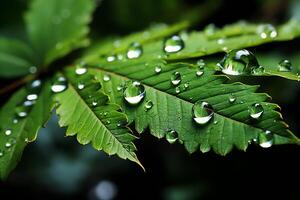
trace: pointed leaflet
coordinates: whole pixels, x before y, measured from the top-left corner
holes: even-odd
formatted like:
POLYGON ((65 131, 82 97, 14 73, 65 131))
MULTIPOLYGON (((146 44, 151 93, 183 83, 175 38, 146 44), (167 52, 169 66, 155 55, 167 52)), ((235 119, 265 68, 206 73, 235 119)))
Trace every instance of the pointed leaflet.
POLYGON ((278 109, 277 105, 265 102, 268 98, 267 94, 259 93, 254 93, 258 86, 251 86, 239 83, 226 84, 226 76, 214 75, 214 71, 210 67, 206 67, 203 75, 199 77, 196 74, 197 68, 189 64, 183 63, 166 64, 162 61, 156 61, 148 62, 141 59, 134 60, 136 61, 100 64, 96 69, 90 69, 98 78, 103 86, 103 91, 110 95, 111 101, 121 105, 131 120, 135 120, 135 125, 138 132, 143 132, 148 126, 152 134, 160 138, 165 136, 167 130, 173 129, 178 133, 179 137, 184 143, 189 152, 194 152, 200 146, 201 151, 206 152, 212 148, 216 153, 224 155, 230 151, 234 145, 239 149, 244 150, 248 147, 248 142, 264 132, 269 129, 275 136, 274 144, 289 143, 299 143, 299 140, 288 130, 286 125, 282 120, 280 113, 274 110, 278 109), (122 92, 118 88, 123 85, 130 79, 141 81, 146 90, 146 96, 143 102, 136 106, 129 106, 125 103, 122 92), (209 103, 213 106, 215 113, 213 118, 208 124, 203 126, 196 124, 193 120, 192 107, 197 100, 205 101, 209 103), (260 103, 265 110, 260 120, 252 120, 247 109, 254 103, 260 103), (176 87, 172 85, 170 78, 174 72, 180 72, 182 79, 179 87, 180 93, 176 93, 176 87), (149 100, 153 101, 153 107, 149 110, 145 112, 144 104, 149 100), (108 82, 103 81, 104 74, 109 74, 112 80, 108 82), (237 100, 233 103, 229 102, 230 95, 235 95, 237 100), (162 69, 160 73, 154 71, 158 65, 162 69))
POLYGON ((38 130, 45 124, 49 117, 52 107, 52 103, 50 87, 49 82, 45 82, 42 87, 40 92, 36 93, 38 94, 38 98, 32 106, 30 110, 28 110, 27 116, 23 118, 16 118, 16 107, 23 103, 26 99, 26 95, 31 94, 27 88, 23 88, 14 94, 11 98, 2 108, 0 112, 0 132, 1 130, 0 139, 0 149, 3 154, 0 158, 0 178, 5 179, 8 175, 16 166, 21 157, 23 150, 28 142, 32 142, 36 139, 38 130), (11 130, 10 134, 5 133, 7 129, 11 130), (15 119, 19 121, 13 120, 15 119))
POLYGON ((85 144, 91 143, 94 148, 98 150, 102 150, 110 155, 116 154, 123 159, 128 159, 141 165, 135 153, 136 148, 133 143, 133 140, 137 138, 132 135, 130 129, 126 125, 128 124, 126 115, 120 112, 120 107, 116 104, 110 104, 107 96, 99 90, 101 86, 99 83, 94 80, 93 76, 89 75, 90 74, 77 75, 73 69, 69 69, 64 72, 69 82, 68 89, 61 93, 55 95, 55 100, 58 102, 57 113, 60 117, 59 124, 63 127, 67 126, 67 131, 66 135, 71 136, 77 135, 78 143, 85 144))
POLYGON ((74 49, 87 45, 87 40, 86 36, 89 30, 87 26, 91 19, 91 15, 95 5, 95 1, 91 0, 76 0, 76 3, 72 0, 53 0, 49 1, 39 0, 33 0, 30 5, 30 9, 26 15, 26 22, 27 30, 31 43, 37 54, 40 60, 40 65, 47 65, 53 61, 69 53, 74 49))

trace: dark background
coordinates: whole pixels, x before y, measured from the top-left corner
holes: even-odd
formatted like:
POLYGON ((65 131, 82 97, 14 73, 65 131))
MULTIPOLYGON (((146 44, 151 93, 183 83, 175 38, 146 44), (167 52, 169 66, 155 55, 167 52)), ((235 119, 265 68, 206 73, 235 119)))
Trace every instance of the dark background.
MULTIPOLYGON (((143 134, 137 144, 139 157, 146 169, 145 173, 137 165, 96 151, 89 146, 82 146, 76 143, 75 138, 64 138, 64 130, 57 127, 57 118, 53 116, 47 127, 41 131, 36 142, 26 148, 22 160, 17 168, 5 182, 0 182, 0 193, 1 199, 7 198, 14 199, 20 198, 25 199, 87 199, 91 200, 130 199, 194 200, 199 199, 266 199, 279 198, 293 200, 300 199, 299 189, 300 171, 300 165, 298 161, 300 154, 300 148, 292 145, 276 146, 268 149, 264 149, 252 144, 246 153, 235 150, 226 157, 222 157, 211 153, 203 154, 199 152, 189 155, 181 144, 170 145, 164 140, 159 140, 147 134, 143 134)), ((96 38, 103 38, 113 35, 124 35, 143 29, 156 22, 174 23, 183 20, 188 20, 194 23, 191 29, 199 30, 211 23, 221 26, 244 19, 253 22, 268 22, 276 24, 284 22, 292 17, 300 19, 300 1, 295 0, 239 1, 226 1, 168 0, 102 0, 93 16, 91 37, 96 38)), ((262 90, 267 92, 273 96, 273 101, 281 104, 283 116, 295 133, 299 133, 298 115, 300 95, 299 90, 299 83, 277 78, 268 78, 263 80, 257 79, 250 81, 262 85, 262 90)), ((24 37, 22 15, 27 6, 26 0, 1 0, 0 15, 0 35, 24 37)), ((267 60, 268 56, 265 52, 271 52, 275 61, 282 58, 293 57, 294 69, 299 71, 300 59, 292 55, 299 55, 299 40, 291 42, 279 43, 256 48, 256 52, 262 59, 267 60)))

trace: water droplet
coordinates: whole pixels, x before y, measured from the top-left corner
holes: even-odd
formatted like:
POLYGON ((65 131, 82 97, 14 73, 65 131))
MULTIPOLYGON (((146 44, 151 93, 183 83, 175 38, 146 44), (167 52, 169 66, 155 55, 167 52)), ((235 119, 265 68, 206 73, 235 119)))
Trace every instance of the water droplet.
POLYGON ((161 66, 159 65, 155 67, 155 73, 159 74, 162 70, 161 66))
POLYGON ((213 124, 216 124, 214 125, 218 124, 218 121, 214 121, 213 124))
POLYGON ((138 58, 142 55, 143 51, 143 49, 140 43, 136 42, 132 42, 134 43, 131 43, 127 51, 127 58, 132 59, 138 58))
POLYGON ((209 122, 213 116, 214 115, 214 111, 212 106, 209 103, 201 101, 197 101, 194 105, 192 109, 194 118, 193 118, 196 123, 199 124, 205 124, 209 122))
POLYGON ((166 134, 166 140, 171 144, 175 143, 178 139, 178 135, 176 131, 174 130, 168 130, 166 134))
POLYGON ((13 145, 9 142, 6 142, 5 145, 6 148, 9 148, 13 145))
POLYGON ((274 26, 270 24, 266 24, 258 26, 257 31, 257 32, 262 39, 271 38, 275 38, 278 34, 274 26))
POLYGON ((29 68, 29 73, 34 74, 37 72, 37 67, 36 66, 32 66, 30 67, 29 68))
POLYGON ((176 86, 177 85, 181 82, 181 74, 178 72, 174 72, 171 77, 171 81, 172 85, 176 86))
POLYGON ((15 112, 16 114, 19 118, 23 118, 27 116, 31 108, 31 106, 36 102, 32 101, 25 101, 19 105, 15 108, 15 112))
POLYGON ((271 131, 267 130, 266 131, 258 135, 258 142, 260 146, 264 148, 268 148, 272 146, 273 144, 273 133, 272 135, 271 131))
POLYGON ((107 125, 111 124, 111 122, 112 121, 108 120, 105 122, 107 125))
POLYGON ((85 88, 85 85, 83 83, 79 82, 77 86, 78 89, 81 90, 85 88))
POLYGON ((145 96, 145 90, 144 86, 139 83, 140 82, 135 81, 133 82, 128 84, 125 90, 124 91, 124 97, 127 102, 132 105, 135 105, 141 102, 141 101, 145 96))
POLYGON ((216 43, 220 45, 225 43, 225 39, 224 38, 220 38, 216 41, 218 42, 216 43))
POLYGON ((292 68, 292 65, 290 61, 286 59, 283 59, 285 60, 280 61, 278 65, 278 71, 283 72, 290 72, 292 68))
POLYGON ((26 96, 26 99, 30 101, 33 101, 38 99, 38 95, 36 94, 30 94, 26 96))
POLYGON ((210 36, 214 34, 215 34, 216 30, 217 32, 217 28, 214 24, 210 24, 206 26, 204 30, 204 32, 206 36, 210 36))
POLYGON ((3 157, 4 155, 4 151, 0 149, 0 157, 3 157))
POLYGON ((253 119, 257 119, 263 114, 264 110, 264 109, 262 105, 258 103, 255 103, 251 105, 248 110, 250 115, 253 119))
POLYGON ((260 75, 264 74, 265 70, 263 66, 260 66, 256 68, 253 68, 251 73, 255 75, 260 75))
POLYGON ((150 110, 153 106, 154 105, 152 101, 150 100, 149 100, 145 103, 144 108, 145 112, 146 111, 150 110))
POLYGON ((111 78, 110 75, 106 74, 103 76, 103 81, 106 82, 110 81, 111 78))
POLYGON ((123 89, 123 85, 119 85, 118 87, 117 85, 117 91, 121 91, 123 89))
POLYGON ((12 130, 10 129, 6 129, 4 132, 6 136, 8 136, 12 134, 12 130))
POLYGON ((189 83, 185 83, 184 86, 184 90, 185 90, 189 87, 189 83))
POLYGON ((106 60, 108 61, 106 62, 112 62, 116 60, 117 59, 116 55, 109 55, 111 56, 107 56, 106 60))
POLYGON ((57 93, 58 93, 62 92, 66 90, 68 86, 68 83, 65 77, 61 76, 57 76, 59 77, 56 77, 52 84, 51 88, 52 92, 57 93))
POLYGON ((16 118, 14 118, 13 121, 14 124, 17 124, 18 123, 18 119, 16 118))
POLYGON ((228 99, 228 100, 230 103, 234 103, 236 100, 236 96, 234 94, 230 94, 230 95, 228 99))
POLYGON ((258 61, 257 60, 255 56, 249 51, 245 49, 241 49, 243 50, 233 50, 226 54, 222 61, 219 63, 219 67, 220 67, 223 73, 230 75, 240 75, 251 74, 252 71, 259 67, 258 61))
POLYGON ((199 69, 204 69, 205 65, 205 63, 203 59, 199 59, 196 64, 197 64, 199 69))
POLYGON ((81 66, 76 67, 75 72, 77 75, 82 75, 86 73, 87 72, 87 68, 80 65, 81 66))
POLYGON ((173 35, 173 36, 165 40, 164 45, 164 51, 167 53, 175 53, 181 51, 184 47, 184 42, 181 37, 177 35, 173 35))
POLYGON ((179 86, 178 86, 175 88, 175 91, 178 95, 181 91, 179 86))

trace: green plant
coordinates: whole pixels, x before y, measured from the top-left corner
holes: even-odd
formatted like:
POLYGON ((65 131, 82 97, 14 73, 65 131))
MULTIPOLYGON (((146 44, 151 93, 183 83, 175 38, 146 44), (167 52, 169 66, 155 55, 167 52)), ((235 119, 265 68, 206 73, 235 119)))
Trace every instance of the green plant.
POLYGON ((170 26, 156 25, 143 32, 130 35, 120 40, 109 40, 91 45, 87 35, 92 12, 95 6, 95 1, 78 0, 75 5, 71 0, 55 0, 49 1, 33 0, 25 17, 28 39, 24 41, 5 38, 0 38, 0 76, 7 79, 18 79, 0 90, 1 95, 17 90, 3 106, 0 112, 0 176, 3 180, 14 169, 26 145, 36 139, 39 128, 46 124, 52 110, 55 109, 60 118, 59 125, 67 128, 66 135, 75 136, 80 144, 92 144, 95 149, 133 161, 142 166, 136 155, 136 148, 132 142, 137 138, 128 126, 133 124, 137 133, 148 132, 158 138, 166 138, 170 143, 181 142, 190 153, 197 151, 207 152, 211 150, 221 155, 226 155, 234 147, 245 151, 251 141, 255 141, 263 147, 269 147, 275 144, 300 144, 300 140, 289 130, 278 110, 278 105, 269 102, 270 97, 264 93, 256 93, 258 86, 248 85, 235 80, 234 77, 278 76, 292 80, 299 80, 299 76, 291 71, 289 61, 283 61, 280 65, 260 66, 255 56, 245 48, 278 41, 288 41, 300 36, 300 22, 293 20, 277 27, 267 24, 254 24, 240 22, 218 29, 211 24, 203 30, 189 33, 185 31, 189 24, 184 22, 170 26), (64 58, 76 49, 91 46, 67 63, 54 61, 64 58), (200 58, 220 52, 228 52, 221 62, 218 57, 200 58), (228 75, 234 79, 229 80, 228 75))

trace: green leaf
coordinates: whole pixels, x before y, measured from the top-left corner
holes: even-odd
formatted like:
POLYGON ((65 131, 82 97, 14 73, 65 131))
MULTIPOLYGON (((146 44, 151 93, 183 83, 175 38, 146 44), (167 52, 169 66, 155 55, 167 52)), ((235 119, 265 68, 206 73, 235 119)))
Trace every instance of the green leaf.
POLYGON ((50 116, 50 113, 52 109, 52 101, 49 82, 45 82, 43 87, 40 93, 39 92, 38 98, 25 118, 16 118, 16 107, 25 101, 28 92, 27 88, 23 88, 14 94, 11 98, 2 108, 0 112, 0 122, 1 126, 0 143, 0 150, 3 154, 0 158, 0 178, 5 179, 8 175, 16 166, 21 157, 23 151, 28 142, 32 142, 36 139, 38 130, 44 125, 50 116), (5 133, 7 129, 11 130, 11 134, 7 135, 5 133))
POLYGON ((53 0, 49 1, 39 0, 33 0, 30 5, 30 9, 26 15, 26 19, 27 31, 31 42, 39 59, 39 65, 48 65, 53 61, 64 56, 73 50, 87 45, 88 41, 86 37, 89 31, 88 24, 91 20, 91 15, 96 3, 92 0, 77 0, 76 3, 72 0, 53 0))
POLYGON ((226 155, 235 145, 238 149, 245 150, 249 144, 248 142, 256 138, 267 130, 271 131, 274 135, 274 144, 295 143, 300 144, 298 139, 287 129, 287 125, 283 122, 280 113, 276 111, 279 107, 275 104, 266 102, 269 98, 267 94, 255 92, 259 86, 251 86, 240 83, 226 83, 227 79, 224 75, 214 75, 215 71, 212 69, 215 63, 207 64, 203 75, 199 77, 196 76, 197 67, 186 63, 181 63, 167 64, 163 61, 159 60, 153 61, 148 61, 141 58, 133 61, 100 64, 95 68, 89 70, 96 76, 103 86, 103 91, 110 96, 111 101, 121 105, 131 121, 135 121, 135 127, 138 132, 143 132, 146 128, 150 129, 151 134, 159 138, 165 137, 167 130, 175 130, 189 152, 193 152, 200 147, 201 152, 207 152, 212 148, 217 154, 226 155), (130 106, 126 104, 122 92, 117 89, 129 80, 138 80, 143 84, 146 90, 146 96, 143 102, 136 106, 130 106), (206 125, 200 126, 193 121, 192 108, 194 104, 198 100, 206 101, 213 106, 215 114, 213 119, 206 125), (260 120, 251 120, 248 110, 249 106, 255 103, 259 103, 264 107, 264 112, 260 120), (174 72, 180 72, 182 79, 179 88, 181 92, 176 93, 176 87, 171 84, 170 78, 174 72), (149 110, 145 112, 145 103, 149 100, 153 102, 153 107, 149 110), (229 102, 230 95, 235 95, 237 100, 233 103, 229 102), (162 70, 158 75, 155 71, 155 66, 160 66, 162 70), (111 81, 103 81, 104 77, 108 75, 111 77, 111 81))
POLYGON ((77 134, 78 143, 85 144, 91 143, 94 148, 98 150, 102 150, 110 155, 117 154, 119 157, 133 161, 142 166, 139 161, 135 153, 136 148, 133 143, 133 140, 137 138, 131 134, 131 130, 126 125, 128 124, 126 115, 120 112, 120 106, 109 103, 108 96, 103 93, 99 90, 101 85, 92 78, 94 77, 88 74, 79 76, 75 74, 75 70, 67 70, 65 74, 69 82, 68 89, 64 92, 57 94, 55 98, 59 105, 57 108, 57 113, 60 117, 59 124, 63 127, 68 126, 66 134, 68 136, 73 136, 77 134), (83 89, 79 89, 78 87, 85 87, 83 89))
POLYGON ((33 64, 34 66, 34 54, 32 49, 26 44, 21 41, 12 39, 4 38, 0 38, 0 77, 6 77, 6 78, 19 76, 24 75, 29 73, 29 69, 33 64))

